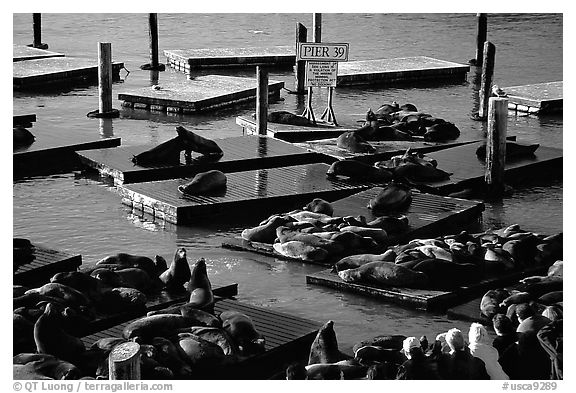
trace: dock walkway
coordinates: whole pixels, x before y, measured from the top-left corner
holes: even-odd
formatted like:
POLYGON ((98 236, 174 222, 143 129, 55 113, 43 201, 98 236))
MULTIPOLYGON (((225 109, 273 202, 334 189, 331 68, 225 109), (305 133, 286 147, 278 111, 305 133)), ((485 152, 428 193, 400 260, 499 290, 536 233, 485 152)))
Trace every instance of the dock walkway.
POLYGON ((32 286, 45 284, 54 274, 63 271, 75 271, 82 263, 82 256, 78 254, 73 254, 61 251, 54 250, 40 244, 32 243, 33 247, 31 262, 24 263, 14 267, 13 276, 13 281, 14 285, 32 286))
POLYGON ((276 211, 293 207, 299 207, 316 197, 331 200, 335 200, 369 188, 372 184, 357 182, 348 182, 328 179, 325 174, 330 165, 319 163, 305 165, 237 172, 226 174, 227 180, 226 192, 220 196, 184 196, 178 190, 178 186, 188 183, 191 178, 139 183, 117 186, 118 191, 122 197, 122 202, 134 209, 141 210, 154 216, 176 224, 192 223, 198 219, 226 213, 240 214, 254 208, 260 211, 276 211))
POLYGON ((551 82, 507 87, 503 88, 508 97, 508 108, 517 111, 537 114, 556 113, 563 111, 563 81, 551 82))
POLYGON ((296 61, 295 46, 276 46, 274 47, 229 48, 193 49, 165 50, 164 53, 170 66, 180 71, 188 73, 194 69, 216 67, 247 67, 259 65, 263 65, 275 67, 293 67, 296 61))
POLYGON ((64 57, 64 54, 45 50, 27 46, 23 45, 19 45, 13 44, 13 62, 39 59, 55 57, 64 57))
MULTIPOLYGON (((171 82, 163 83, 157 86, 145 87, 118 94, 118 99, 123 101, 122 106, 137 109, 188 114, 212 110, 255 100, 257 83, 255 78, 250 78, 216 75, 204 75, 180 82, 171 82)), ((284 86, 284 82, 278 81, 269 81, 268 89, 269 99, 276 100, 280 98, 280 91, 284 86)))
POLYGON ((135 155, 154 147, 150 145, 121 147, 78 152, 81 162, 85 165, 98 171, 101 175, 112 176, 116 185, 139 182, 168 179, 190 176, 209 170, 216 169, 226 172, 235 172, 249 170, 269 168, 297 163, 304 164, 325 161, 325 157, 320 154, 314 153, 279 140, 262 136, 243 136, 214 140, 225 154, 215 162, 206 156, 193 157, 192 163, 187 165, 182 158, 178 166, 168 165, 145 167, 133 164, 131 158, 135 155))
MULTIPOLYGON (((322 324, 317 322, 279 312, 268 308, 256 307, 233 300, 223 299, 215 304, 215 315, 227 310, 236 310, 250 317, 255 327, 265 338, 265 352, 259 355, 252 356, 210 378, 211 379, 268 379, 280 373, 284 372, 287 366, 294 361, 303 362, 307 360, 312 342, 322 324)), ((93 343, 102 338, 113 337, 122 337, 122 331, 129 322, 127 322, 82 338, 86 347, 90 347, 93 343)))

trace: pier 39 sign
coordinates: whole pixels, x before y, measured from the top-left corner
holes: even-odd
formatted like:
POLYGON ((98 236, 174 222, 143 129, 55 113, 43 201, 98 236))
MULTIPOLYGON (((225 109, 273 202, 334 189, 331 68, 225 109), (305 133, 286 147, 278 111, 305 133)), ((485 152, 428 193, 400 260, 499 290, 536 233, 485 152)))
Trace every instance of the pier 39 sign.
POLYGON ((298 43, 297 60, 302 60, 306 61, 306 73, 304 86, 309 87, 336 87, 337 77, 337 63, 341 61, 348 61, 349 43, 343 43, 335 44, 333 43, 298 43))

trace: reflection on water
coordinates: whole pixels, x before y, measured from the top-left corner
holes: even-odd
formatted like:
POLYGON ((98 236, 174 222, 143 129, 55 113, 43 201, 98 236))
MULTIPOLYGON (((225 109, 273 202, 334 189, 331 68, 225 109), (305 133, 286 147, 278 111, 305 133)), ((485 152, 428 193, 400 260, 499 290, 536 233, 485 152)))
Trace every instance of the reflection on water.
MULTIPOLYGON (((256 225, 264 218, 259 210, 236 212, 239 216, 199 221, 192 226, 178 226, 156 219, 123 205, 111 182, 92 175, 76 173, 26 179, 13 185, 13 236, 26 237, 60 250, 82 254, 84 266, 90 266, 106 255, 124 252, 149 256, 162 255, 170 262, 176 247, 186 247, 190 260, 205 257, 210 276, 222 283, 238 282, 239 299, 257 305, 278 308, 289 313, 321 321, 334 320, 338 339, 343 348, 351 347, 357 339, 388 333, 431 336, 455 326, 467 331, 468 324, 447 320, 440 315, 427 314, 364 297, 306 284, 305 275, 316 272, 322 267, 285 261, 222 248, 220 243, 240 234, 245 227, 256 225)), ((214 139, 243 135, 241 128, 235 124, 235 116, 253 114, 255 103, 248 103, 214 112, 186 115, 120 108, 120 119, 86 119, 86 113, 98 106, 98 86, 87 86, 62 92, 15 93, 13 99, 14 113, 36 113, 38 119, 32 130, 54 135, 120 137, 124 146, 156 144, 175 137, 175 125, 181 125, 203 136, 214 139)), ((475 55, 476 14, 323 14, 323 37, 326 42, 350 42, 350 60, 423 56, 464 63, 475 55)), ((123 62, 130 72, 121 83, 113 83, 113 96, 137 88, 166 83, 186 83, 186 75, 170 68, 161 73, 140 70, 139 65, 148 62, 148 23, 146 14, 43 14, 43 31, 52 50, 74 57, 97 58, 97 41, 113 42, 113 60, 123 62)), ((489 39, 497 46, 494 82, 502 87, 558 80, 562 80, 562 15, 490 14, 488 18, 489 39)), ((301 14, 159 14, 160 50, 172 49, 293 45, 296 21, 311 26, 313 16, 301 14)), ((388 102, 412 103, 420 110, 456 123, 465 139, 482 138, 487 125, 470 119, 470 114, 477 110, 479 75, 472 66, 466 82, 454 84, 431 83, 391 87, 342 87, 334 90, 334 110, 339 124, 355 127, 368 111, 388 102)), ((558 181, 516 189, 514 195, 498 203, 487 204, 483 221, 484 227, 520 224, 523 229, 549 234, 562 230, 562 181, 558 181)), ((509 112, 507 132, 522 141, 562 148, 563 116, 528 116, 509 112)), ((270 103, 269 111, 282 110, 302 113, 307 96, 288 94, 282 90, 282 101, 270 103)), ((26 45, 30 39, 30 14, 14 14, 13 42, 26 45)), ((294 75, 288 70, 270 70, 269 80, 281 80, 289 90, 294 86, 294 75)), ((218 70, 195 71, 194 75, 221 74, 255 78, 254 70, 218 70)), ((312 102, 314 111, 320 113, 327 103, 326 89, 315 89, 312 102)), ((257 172, 253 185, 262 193, 270 186, 266 170, 257 172)), ((313 182, 314 176, 287 180, 304 184, 313 182)))

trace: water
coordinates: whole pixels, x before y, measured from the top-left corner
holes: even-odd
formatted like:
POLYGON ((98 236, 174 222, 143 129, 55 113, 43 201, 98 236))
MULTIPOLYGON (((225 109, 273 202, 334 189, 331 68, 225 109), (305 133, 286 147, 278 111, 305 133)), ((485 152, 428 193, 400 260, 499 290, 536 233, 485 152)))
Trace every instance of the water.
MULTIPOLYGON (((187 227, 156 221, 122 205, 110 182, 76 173, 30 178, 13 183, 13 236, 24 236, 57 249, 83 254, 84 265, 90 266, 106 255, 123 252, 152 256, 159 254, 170 260, 176 247, 185 246, 192 258, 206 257, 210 277, 222 282, 239 282, 239 299, 251 304, 276 308, 289 313, 321 321, 333 319, 340 346, 349 349, 356 341, 379 334, 396 333, 432 336, 453 326, 467 330, 468 324, 446 320, 443 316, 418 312, 364 297, 305 284, 305 276, 322 268, 224 249, 219 244, 262 219, 256 212, 252 222, 233 222, 187 227)), ((253 103, 204 115, 180 116, 121 109, 121 117, 112 121, 89 120, 85 113, 98 108, 97 86, 59 92, 13 93, 14 113, 36 113, 38 120, 31 132, 36 134, 87 135, 95 138, 122 137, 122 145, 155 144, 174 137, 174 125, 180 124, 213 139, 242 135, 235 122, 235 116, 249 114, 255 111, 253 103)), ((475 14, 324 14, 322 37, 325 42, 350 42, 350 60, 403 57, 422 55, 465 64, 475 53, 475 14)), ((154 80, 149 72, 139 70, 140 65, 148 62, 148 14, 42 14, 42 41, 49 44, 49 49, 72 57, 97 58, 97 42, 112 42, 113 60, 123 62, 130 73, 121 70, 122 81, 114 84, 114 95, 136 88, 169 81, 185 81, 184 74, 169 69, 154 80)), ((488 20, 488 39, 496 45, 495 84, 507 86, 562 80, 562 14, 490 14, 488 20)), ((312 16, 307 14, 158 14, 160 54, 167 49, 293 45, 296 22, 305 23, 311 35, 312 16)), ((397 88, 337 88, 334 97, 334 110, 339 123, 352 126, 368 110, 390 101, 411 102, 422 110, 456 123, 464 137, 482 137, 486 124, 469 120, 475 105, 474 72, 470 72, 467 83, 397 88)), ((500 203, 488 204, 484 216, 484 227, 518 224, 528 230, 549 234, 562 230, 562 180, 529 185, 516 190, 514 195, 500 203)), ((520 140, 555 147, 562 147, 563 116, 535 116, 509 115, 508 131, 520 140)), ((16 45, 32 42, 32 14, 14 14, 13 40, 16 45)), ((303 101, 282 91, 282 101, 271 104, 271 110, 302 111, 303 101)), ((287 71, 272 71, 269 79, 284 81, 289 90, 294 87, 293 74, 287 71)), ((326 92, 314 92, 315 112, 321 112, 326 104, 326 92)), ((214 72, 253 77, 254 71, 220 71, 214 72)), ((120 108, 120 102, 114 100, 114 107, 120 108)))

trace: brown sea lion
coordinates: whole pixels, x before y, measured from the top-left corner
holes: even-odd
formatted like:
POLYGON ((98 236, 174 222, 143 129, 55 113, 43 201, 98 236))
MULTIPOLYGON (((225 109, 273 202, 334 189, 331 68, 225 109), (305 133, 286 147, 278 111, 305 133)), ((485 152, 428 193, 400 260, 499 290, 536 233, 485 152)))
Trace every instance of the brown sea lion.
POLYGON ((554 291, 543 295, 538 298, 537 302, 544 305, 549 306, 553 305, 559 302, 563 302, 563 291, 554 291))
POLYGON ((216 344, 190 333, 178 333, 178 345, 186 357, 186 361, 192 366, 193 370, 198 367, 203 368, 210 368, 222 365, 225 361, 225 354, 221 347, 216 344))
POLYGON ((257 331, 251 318, 243 313, 233 310, 226 310, 220 314, 220 318, 222 321, 222 327, 230 336, 238 346, 244 355, 263 353, 265 350, 265 337, 257 331))
POLYGON ((201 326, 214 327, 218 328, 221 327, 222 323, 220 319, 209 313, 202 310, 197 309, 195 304, 184 303, 186 304, 166 308, 161 310, 157 310, 148 312, 147 316, 163 314, 170 314, 181 315, 196 320, 195 326, 201 326))
MULTIPOLYGON (((294 125, 301 126, 312 127, 316 125, 313 122, 307 118, 303 116, 299 115, 286 111, 273 111, 267 113, 267 121, 273 123, 294 125)), ((253 118, 255 118, 256 114, 252 114, 253 118)))
POLYGON ((186 249, 182 247, 176 248, 176 250, 170 267, 159 276, 160 281, 170 290, 182 290, 184 284, 190 280, 191 274, 190 268, 186 256, 186 249))
POLYGON ((287 257, 301 259, 307 261, 313 261, 320 262, 326 260, 329 254, 324 248, 312 246, 301 241, 289 241, 282 243, 274 243, 273 247, 276 252, 287 257))
POLYGON ((403 215, 397 217, 395 216, 381 216, 365 224, 369 227, 375 228, 379 228, 384 230, 390 235, 397 235, 404 232, 408 229, 409 225, 409 221, 407 216, 403 215))
POLYGON ((430 287, 437 289, 444 289, 451 288, 477 281, 481 278, 481 272, 479 266, 472 264, 461 264, 441 259, 427 259, 415 265, 412 269, 423 273, 429 278, 430 287))
POLYGON ((344 133, 339 136, 336 141, 337 147, 345 149, 353 153, 373 153, 377 150, 365 139, 358 133, 353 131, 349 131, 344 133))
POLYGON ((306 366, 307 378, 311 380, 317 380, 334 379, 330 376, 334 374, 334 378, 347 380, 350 379, 356 379, 363 378, 366 374, 368 367, 360 364, 352 359, 350 360, 342 361, 331 364, 314 364, 306 366))
POLYGON ((162 256, 158 255, 157 254, 154 258, 155 272, 154 277, 159 277, 162 273, 168 269, 168 266, 166 260, 162 256))
POLYGON ((227 182, 226 175, 220 171, 216 170, 210 170, 210 171, 199 173, 194 176, 190 182, 178 186, 178 190, 185 195, 221 195, 225 193, 227 182))
POLYGON ((373 345, 367 345, 365 346, 361 346, 354 352, 354 356, 356 360, 363 364, 373 364, 373 362, 377 362, 381 363, 386 362, 391 362, 397 364, 401 364, 408 359, 406 357, 399 349, 389 349, 383 348, 379 346, 373 345))
POLYGON ((445 121, 443 122, 438 122, 427 128, 427 130, 424 134, 424 140, 432 142, 443 142, 456 139, 460 136, 460 131, 454 124, 450 122, 445 121))
POLYGON ((139 310, 143 310, 146 308, 147 296, 136 288, 128 287, 115 287, 103 293, 102 299, 97 308, 108 313, 115 313, 139 310))
POLYGON ((372 210, 374 215, 381 215, 399 210, 404 208, 411 203, 412 195, 410 188, 404 185, 396 183, 389 183, 386 187, 382 188, 378 194, 369 201, 368 208, 372 210))
POLYGON ((236 356, 241 352, 234 340, 224 328, 211 327, 195 326, 186 329, 186 331, 196 336, 213 343, 219 346, 223 350, 224 355, 236 356))
POLYGON ((331 216, 333 216, 333 212, 334 212, 332 205, 328 202, 320 198, 314 198, 311 202, 306 205, 303 209, 309 211, 325 214, 331 216))
POLYGON ((212 313, 215 299, 213 293, 210 281, 208 277, 206 265, 204 257, 196 261, 192 271, 190 280, 185 285, 186 290, 190 293, 190 296, 186 307, 191 307, 203 310, 212 313))
POLYGON ((180 154, 183 149, 181 138, 175 137, 148 150, 133 156, 130 160, 136 165, 142 166, 167 165, 171 165, 175 166, 180 164, 180 154))
POLYGON ((340 232, 348 232, 346 231, 352 232, 364 237, 369 237, 373 239, 377 243, 380 245, 385 245, 388 240, 388 235, 386 231, 382 229, 378 228, 374 228, 353 226, 347 226, 340 228, 340 232))
POLYGON ((187 364, 187 358, 180 346, 177 346, 169 340, 163 337, 155 337, 151 340, 151 344, 156 348, 157 352, 156 359, 163 365, 172 370, 175 376, 181 378, 188 379, 193 376, 193 371, 189 364, 187 364))
POLYGON ((34 323, 29 320, 22 315, 18 313, 13 313, 13 353, 27 352, 31 352, 35 350, 35 343, 33 339, 34 323))
POLYGON ((122 336, 126 339, 131 339, 136 337, 140 337, 143 339, 149 339, 155 337, 166 337, 171 335, 175 330, 191 326, 195 323, 194 319, 185 317, 181 315, 165 314, 143 317, 129 323, 123 330, 122 336))
POLYGON ((435 167, 427 165, 421 165, 409 162, 396 166, 393 171, 395 178, 402 179, 412 182, 435 182, 450 179, 451 174, 435 167))
POLYGON ((357 254, 349 256, 343 258, 334 264, 333 271, 337 273, 344 270, 353 269, 361 266, 367 263, 377 261, 385 261, 383 254, 357 254))
POLYGON ((79 379, 82 375, 80 370, 73 364, 59 359, 49 354, 33 353, 21 353, 13 357, 13 364, 25 366, 20 368, 15 369, 14 379, 45 379, 36 377, 40 376, 47 377, 47 379, 62 380, 74 380, 79 379))
POLYGON ((144 270, 139 268, 125 268, 114 271, 119 276, 123 283, 123 286, 137 289, 142 292, 147 292, 158 287, 158 283, 152 279, 150 275, 144 270))
POLYGON ((326 250, 331 255, 341 254, 344 250, 344 245, 335 241, 324 239, 316 235, 292 230, 287 227, 281 226, 277 228, 276 233, 278 240, 282 243, 286 243, 292 241, 299 241, 313 247, 320 247, 326 250))
POLYGON ((503 300, 510 296, 510 294, 507 290, 503 289, 494 289, 486 292, 483 296, 481 300, 480 307, 480 314, 486 316, 490 321, 493 316, 499 313, 506 313, 506 307, 500 306, 503 300))
POLYGON ((120 287, 124 285, 124 284, 120 276, 113 270, 112 271, 109 267, 113 265, 103 265, 107 267, 104 267, 95 269, 89 274, 93 277, 102 282, 102 285, 109 287, 120 287))
POLYGON ((50 282, 63 284, 79 291, 92 300, 97 301, 101 298, 103 287, 102 282, 88 274, 76 271, 71 272, 66 272, 56 273, 50 280, 50 282))
POLYGON ((500 304, 501 307, 507 307, 513 304, 527 303, 531 301, 532 300, 532 296, 530 293, 526 292, 520 292, 516 291, 502 301, 500 304))
POLYGON ((384 349, 399 351, 402 351, 403 342, 407 337, 403 335, 380 335, 369 339, 363 340, 357 343, 353 347, 353 351, 356 352, 361 348, 367 346, 375 346, 384 349))
POLYGON ((341 271, 337 274, 346 282, 371 284, 381 286, 392 286, 418 288, 425 287, 428 283, 428 278, 424 273, 411 270, 391 262, 381 261, 375 261, 363 265, 357 268, 341 271))
POLYGON ((328 178, 329 177, 343 176, 355 180, 361 180, 377 182, 386 182, 391 180, 393 176, 391 171, 384 168, 378 168, 356 160, 350 159, 335 161, 326 172, 328 178))
POLYGON ((101 265, 121 265, 125 267, 139 268, 147 272, 151 277, 155 277, 156 268, 153 260, 145 256, 135 255, 124 253, 119 253, 117 254, 108 256, 102 259, 96 263, 97 267, 101 265))
POLYGON ((286 225, 289 221, 286 217, 275 216, 264 224, 257 226, 258 227, 244 229, 241 234, 241 237, 246 240, 264 243, 272 244, 276 238, 276 229, 281 226, 286 225))
POLYGON ((329 320, 320 328, 314 340, 311 345, 308 362, 308 365, 324 363, 334 363, 350 358, 338 350, 338 344, 333 325, 335 325, 333 321, 329 320))
POLYGON ((181 139, 182 143, 186 150, 191 151, 189 150, 205 155, 220 155, 220 156, 224 154, 220 147, 217 144, 217 143, 211 140, 200 136, 188 130, 181 126, 177 126, 176 129, 179 138, 181 139))
POLYGON ((83 306, 87 306, 91 305, 91 300, 82 293, 66 285, 55 283, 47 283, 41 287, 28 290, 25 294, 29 294, 36 293, 42 296, 46 296, 60 299, 60 301, 68 306, 76 307, 83 306))

